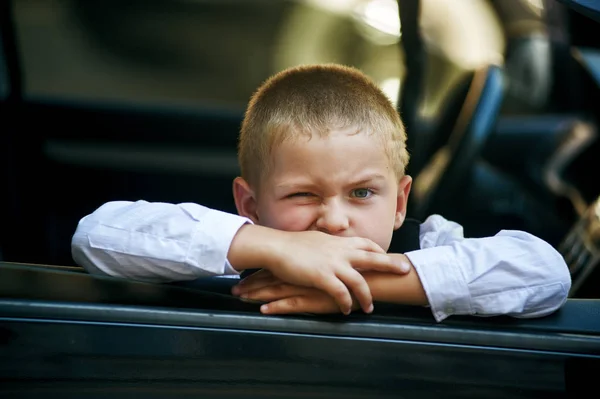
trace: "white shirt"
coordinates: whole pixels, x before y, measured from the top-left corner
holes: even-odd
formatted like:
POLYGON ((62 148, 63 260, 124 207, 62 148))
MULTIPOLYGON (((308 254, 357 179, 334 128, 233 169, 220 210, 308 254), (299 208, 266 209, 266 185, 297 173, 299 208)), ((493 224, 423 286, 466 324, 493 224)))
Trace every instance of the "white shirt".
MULTIPOLYGON (((465 239, 462 226, 433 214, 420 227, 420 249, 406 253, 419 276, 435 318, 438 322, 452 315, 475 315, 479 316, 508 315, 515 317, 539 317, 555 312, 566 300, 571 284, 570 273, 562 256, 546 242, 526 232, 503 230, 493 237, 465 239)), ((101 274, 152 282, 167 282, 191 280, 209 276, 240 275, 227 260, 228 249, 239 228, 246 223, 252 223, 249 219, 191 203, 176 204, 120 201, 106 203, 91 214, 81 219, 72 240, 72 253, 74 261, 92 274, 101 274)))

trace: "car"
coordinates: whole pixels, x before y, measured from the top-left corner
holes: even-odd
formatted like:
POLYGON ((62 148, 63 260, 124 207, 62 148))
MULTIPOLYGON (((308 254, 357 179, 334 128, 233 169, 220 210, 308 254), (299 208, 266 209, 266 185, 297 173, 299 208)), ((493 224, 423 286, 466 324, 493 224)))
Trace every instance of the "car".
POLYGON ((282 397, 530 398, 587 397, 598 389, 593 377, 600 369, 600 299, 596 266, 600 260, 600 189, 594 172, 598 170, 598 97, 600 90, 599 9, 592 1, 516 1, 515 13, 496 18, 499 2, 473 1, 470 8, 453 1, 422 1, 424 23, 419 23, 414 1, 367 0, 358 2, 282 1, 141 1, 119 2, 15 0, 0 2, 1 55, 0 60, 0 176, 4 188, 0 200, 0 396, 4 398, 64 397, 282 397), (413 218, 439 211, 462 223, 469 236, 493 234, 500 228, 520 228, 544 238, 564 255, 573 276, 573 288, 565 305, 552 315, 535 319, 453 316, 437 324, 427 308, 377 303, 375 314, 263 316, 257 304, 230 295, 233 279, 209 278, 186 283, 156 284, 88 274, 71 260, 70 240, 79 219, 107 201, 121 199, 200 203, 234 213, 230 190, 231 180, 238 172, 235 149, 244 103, 252 88, 275 69, 308 60, 355 62, 383 85, 406 117, 414 160, 415 191, 409 209, 413 218), (523 79, 519 74, 536 67, 556 78, 532 81, 529 90, 548 95, 527 97, 514 90, 523 79), (540 43, 539 31, 507 31, 508 40, 499 35, 508 26, 549 26, 564 17, 570 21, 540 43), (454 62, 478 48, 480 42, 486 50, 464 65, 454 62), (479 42, 466 41, 457 28, 461 26, 479 42), (557 18, 546 22, 543 11, 552 9, 557 18), (445 29, 440 16, 457 16, 445 29), (453 33, 464 41, 442 41, 453 33))

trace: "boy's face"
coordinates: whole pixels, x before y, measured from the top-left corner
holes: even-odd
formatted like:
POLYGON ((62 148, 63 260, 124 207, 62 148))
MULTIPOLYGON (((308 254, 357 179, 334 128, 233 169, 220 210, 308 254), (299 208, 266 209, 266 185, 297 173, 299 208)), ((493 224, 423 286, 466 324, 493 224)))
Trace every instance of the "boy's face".
POLYGON ((260 191, 254 192, 243 179, 239 178, 234 182, 234 194, 239 214, 250 218, 257 224, 287 231, 317 230, 334 235, 350 237, 356 236, 370 239, 387 251, 394 230, 401 226, 406 212, 406 204, 411 184, 411 177, 405 176, 399 181, 380 141, 376 138, 352 129, 333 130, 328 136, 321 138, 316 135, 285 141, 274 150, 271 172, 261 180, 260 191))

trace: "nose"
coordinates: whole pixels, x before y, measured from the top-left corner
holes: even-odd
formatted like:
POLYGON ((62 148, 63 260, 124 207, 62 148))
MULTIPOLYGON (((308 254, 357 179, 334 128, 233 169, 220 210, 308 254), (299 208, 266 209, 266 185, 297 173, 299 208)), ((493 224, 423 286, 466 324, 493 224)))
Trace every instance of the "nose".
POLYGON ((344 209, 343 204, 336 200, 330 200, 322 204, 316 223, 317 230, 333 235, 341 233, 349 228, 349 219, 347 214, 344 209))

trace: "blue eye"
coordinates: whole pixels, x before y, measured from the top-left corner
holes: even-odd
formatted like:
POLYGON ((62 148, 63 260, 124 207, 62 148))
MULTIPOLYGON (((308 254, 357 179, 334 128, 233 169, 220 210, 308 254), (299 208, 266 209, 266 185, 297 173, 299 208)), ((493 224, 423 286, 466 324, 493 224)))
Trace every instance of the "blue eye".
POLYGON ((352 197, 361 199, 365 199, 370 197, 373 193, 374 192, 370 189, 366 188, 361 188, 353 190, 352 189, 351 195, 352 197))

